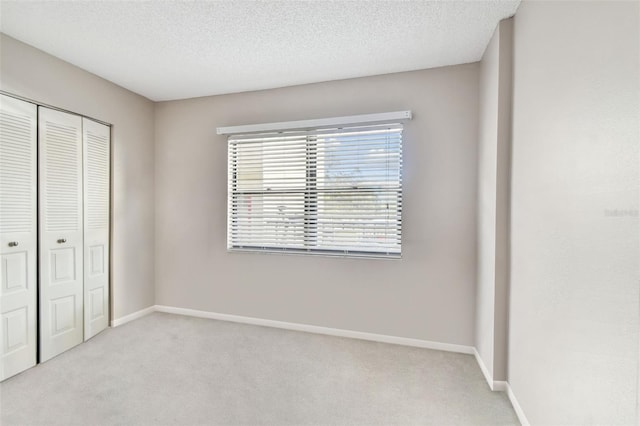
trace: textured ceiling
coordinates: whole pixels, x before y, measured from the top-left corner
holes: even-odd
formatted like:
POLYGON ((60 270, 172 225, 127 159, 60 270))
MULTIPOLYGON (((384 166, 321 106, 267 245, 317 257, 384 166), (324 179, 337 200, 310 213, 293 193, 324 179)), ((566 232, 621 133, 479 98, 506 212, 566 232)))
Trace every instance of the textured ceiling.
POLYGON ((153 100, 167 100, 237 92, 467 63, 479 60, 498 21, 513 15, 521 0, 467 1, 434 1, 198 1, 129 2, 117 1, 48 1, 42 2, 0 1, 0 31, 153 100))

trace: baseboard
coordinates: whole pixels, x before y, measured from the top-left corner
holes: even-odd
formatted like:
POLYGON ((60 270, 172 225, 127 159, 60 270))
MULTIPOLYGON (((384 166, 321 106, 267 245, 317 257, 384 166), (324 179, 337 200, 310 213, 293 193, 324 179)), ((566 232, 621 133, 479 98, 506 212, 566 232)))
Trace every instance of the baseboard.
POLYGON ((489 387, 493 391, 503 391, 503 392, 507 390, 508 383, 505 381, 497 381, 493 379, 479 353, 475 347, 473 349, 473 353, 478 364, 489 387))
POLYGON ((156 311, 174 314, 219 320, 276 328, 342 337, 408 346, 431 349, 468 354, 473 354, 473 347, 469 346, 430 341, 355 331, 302 324, 234 315, 167 306, 159 305, 155 306, 156 311))
POLYGON ((522 426, 528 426, 530 425, 509 384, 507 381, 494 381, 486 366, 475 347, 473 349, 473 353, 487 383, 492 391, 501 391, 506 392, 517 416, 522 426))
POLYGON ((154 305, 112 321, 109 325, 116 327, 147 315, 155 311, 173 314, 233 322, 269 327, 327 335, 415 347, 474 355, 486 381, 492 391, 506 391, 509 399, 519 420, 523 426, 530 425, 508 382, 504 381, 494 381, 475 347, 416 339, 339 329, 310 325, 271 320, 235 315, 160 305, 154 305))
POLYGON ((111 326, 116 327, 142 317, 155 311, 180 315, 226 321, 298 331, 386 343, 474 355, 483 374, 489 386, 492 391, 506 391, 509 399, 519 420, 523 426, 530 426, 508 382, 504 381, 494 381, 475 347, 416 339, 339 329, 310 325, 271 320, 183 308, 160 305, 154 305, 112 321, 111 326))
POLYGON ((151 313, 157 309, 155 305, 143 309, 125 316, 111 321, 110 324, 111 327, 115 327, 120 326, 129 322, 135 320, 151 313))
POLYGON ((522 426, 531 426, 525 415, 512 389, 508 383, 506 383, 506 391, 509 399, 520 422, 522 426))
POLYGON ((492 376, 481 357, 480 356, 476 348, 474 346, 473 351, 473 353, 478 364, 489 387, 493 392, 494 388, 494 382, 492 376))

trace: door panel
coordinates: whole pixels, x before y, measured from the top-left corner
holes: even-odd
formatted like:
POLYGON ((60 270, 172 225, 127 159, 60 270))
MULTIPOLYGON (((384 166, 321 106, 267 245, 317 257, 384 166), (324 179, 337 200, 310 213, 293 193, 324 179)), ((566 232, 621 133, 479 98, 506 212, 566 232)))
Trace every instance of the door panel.
POLYGON ((83 341, 83 226, 82 117, 42 107, 39 107, 39 178, 40 256, 40 361, 45 361, 83 341))
POLYGON ((2 262, 2 267, 3 273, 1 278, 2 282, 3 294, 8 294, 17 291, 22 291, 27 289, 27 276, 28 278, 27 263, 28 253, 25 251, 21 251, 13 253, 0 255, 2 262))
POLYGON ((70 295, 68 296, 64 296, 50 301, 51 317, 51 332, 52 336, 58 336, 69 331, 73 330, 76 325, 76 295, 70 295))
POLYGON ((50 279, 52 284, 63 282, 62 283, 76 279, 76 264, 75 257, 76 248, 72 247, 66 247, 68 248, 54 249, 50 251, 51 257, 51 274, 50 279))
POLYGON ((36 364, 36 303, 37 267, 36 261, 37 239, 37 218, 36 214, 37 174, 37 107, 33 104, 12 98, 4 95, 0 95, 0 381, 10 377, 36 364))
POLYGON ((83 119, 84 169, 84 261, 84 301, 85 341, 105 329, 108 325, 109 281, 109 225, 110 195, 110 127, 87 119, 83 119))
POLYGON ((28 312, 26 307, 22 307, 15 310, 3 314, 5 330, 6 330, 6 338, 4 348, 8 353, 21 349, 28 345, 28 317, 27 319, 28 312))

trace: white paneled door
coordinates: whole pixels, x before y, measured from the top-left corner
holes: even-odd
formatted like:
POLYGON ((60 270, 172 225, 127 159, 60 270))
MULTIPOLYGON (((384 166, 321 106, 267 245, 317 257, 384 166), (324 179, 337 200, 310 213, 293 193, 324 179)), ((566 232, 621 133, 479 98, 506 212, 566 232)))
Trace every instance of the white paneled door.
POLYGON ((108 324, 109 277, 109 235, 110 177, 110 127, 83 117, 84 175, 84 339, 87 340, 106 328, 108 324))
POLYGON ((83 235, 83 166, 82 143, 82 117, 43 107, 39 107, 39 223, 40 245, 39 256, 40 274, 39 287, 40 313, 39 317, 40 343, 40 361, 45 361, 83 341, 83 256, 84 252, 83 235))
POLYGON ((37 230, 37 142, 37 109, 36 105, 9 97, 0 94, 0 311, 1 322, 0 327, 0 381, 10 377, 36 364, 36 342, 37 230))

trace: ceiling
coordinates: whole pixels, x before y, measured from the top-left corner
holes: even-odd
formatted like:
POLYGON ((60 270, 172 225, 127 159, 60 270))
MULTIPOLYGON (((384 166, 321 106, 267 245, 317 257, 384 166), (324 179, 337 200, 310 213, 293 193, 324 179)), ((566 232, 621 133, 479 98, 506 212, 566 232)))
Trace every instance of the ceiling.
POLYGON ((360 1, 143 1, 4 1, 0 2, 0 31, 155 101, 178 99, 246 91, 428 68, 479 61, 498 21, 514 14, 521 0, 360 1))

